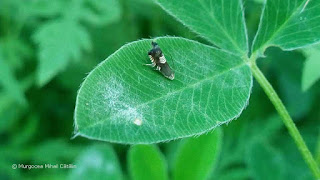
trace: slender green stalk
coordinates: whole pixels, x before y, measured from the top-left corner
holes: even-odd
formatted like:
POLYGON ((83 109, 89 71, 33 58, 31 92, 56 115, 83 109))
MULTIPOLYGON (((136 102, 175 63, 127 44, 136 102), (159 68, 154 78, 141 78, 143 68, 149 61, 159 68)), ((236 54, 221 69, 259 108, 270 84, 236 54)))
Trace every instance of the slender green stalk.
POLYGON ((282 102, 275 91, 272 86, 265 77, 264 75, 257 66, 255 61, 255 57, 253 57, 250 61, 249 63, 252 71, 255 78, 264 90, 267 95, 275 107, 282 119, 290 134, 294 140, 297 146, 305 161, 308 165, 316 179, 320 179, 320 172, 319 168, 310 151, 306 145, 300 133, 282 102))
POLYGON ((320 166, 320 135, 319 133, 317 144, 315 155, 316 160, 319 166, 320 166))

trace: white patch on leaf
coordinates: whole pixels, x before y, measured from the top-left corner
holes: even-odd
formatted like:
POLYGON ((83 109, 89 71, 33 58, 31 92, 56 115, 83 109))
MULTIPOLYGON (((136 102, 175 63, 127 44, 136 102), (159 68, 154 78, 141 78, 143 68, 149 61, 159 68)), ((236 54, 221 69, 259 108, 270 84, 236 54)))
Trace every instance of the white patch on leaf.
MULTIPOLYGON (((134 104, 134 100, 125 95, 126 93, 121 83, 119 82, 114 78, 109 78, 109 82, 105 82, 106 85, 103 92, 105 112, 111 116, 111 121, 117 119, 123 119, 127 121, 127 122, 131 122, 139 117, 143 118, 142 117, 141 113, 131 104, 134 104)), ((140 123, 134 123, 137 125, 140 123)))
POLYGON ((142 120, 137 118, 136 118, 133 123, 138 126, 141 126, 142 124, 142 120))

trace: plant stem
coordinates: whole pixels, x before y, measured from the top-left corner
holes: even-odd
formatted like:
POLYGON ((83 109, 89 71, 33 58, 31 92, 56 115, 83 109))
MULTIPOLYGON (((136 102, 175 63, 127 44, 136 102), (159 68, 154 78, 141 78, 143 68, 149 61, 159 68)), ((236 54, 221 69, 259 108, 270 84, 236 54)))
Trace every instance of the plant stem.
POLYGON ((319 168, 310 151, 306 145, 300 133, 285 107, 277 94, 271 85, 257 66, 255 61, 255 57, 253 57, 249 62, 253 75, 258 82, 261 86, 273 104, 281 117, 291 136, 294 140, 297 146, 305 161, 308 165, 316 179, 320 179, 320 172, 319 168))
POLYGON ((317 144, 315 155, 316 160, 319 166, 320 166, 320 132, 319 134, 317 144))

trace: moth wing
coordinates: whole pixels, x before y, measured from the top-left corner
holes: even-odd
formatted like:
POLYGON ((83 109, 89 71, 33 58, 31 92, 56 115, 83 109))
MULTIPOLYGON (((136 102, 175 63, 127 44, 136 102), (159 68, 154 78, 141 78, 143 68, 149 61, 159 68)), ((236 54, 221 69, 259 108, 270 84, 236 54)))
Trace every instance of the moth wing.
POLYGON ((159 60, 161 64, 165 64, 167 62, 165 56, 163 55, 161 56, 160 56, 159 60))
POLYGON ((163 63, 165 64, 161 64, 161 68, 160 71, 165 77, 170 79, 171 80, 175 79, 174 78, 174 73, 168 64, 169 63, 163 63))

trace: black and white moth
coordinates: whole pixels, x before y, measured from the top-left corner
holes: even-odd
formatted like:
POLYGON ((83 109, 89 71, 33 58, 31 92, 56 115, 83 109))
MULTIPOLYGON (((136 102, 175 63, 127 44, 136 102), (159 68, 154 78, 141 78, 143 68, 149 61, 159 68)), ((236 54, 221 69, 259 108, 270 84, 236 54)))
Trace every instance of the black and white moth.
POLYGON ((156 70, 160 71, 165 77, 171 80, 175 79, 174 78, 174 73, 168 64, 164 55, 162 52, 162 51, 159 46, 156 42, 152 42, 152 48, 148 53, 150 59, 152 64, 146 64, 153 67, 156 67, 156 70))

